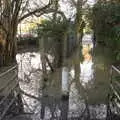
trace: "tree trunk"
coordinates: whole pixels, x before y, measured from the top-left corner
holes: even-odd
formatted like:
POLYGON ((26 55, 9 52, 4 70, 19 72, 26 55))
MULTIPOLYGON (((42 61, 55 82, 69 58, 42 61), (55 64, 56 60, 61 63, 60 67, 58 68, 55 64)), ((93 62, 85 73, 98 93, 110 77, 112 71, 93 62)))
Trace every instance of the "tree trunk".
POLYGON ((57 43, 55 50, 56 50, 55 57, 54 66, 58 68, 62 66, 63 60, 62 52, 63 50, 62 51, 63 45, 62 44, 62 40, 58 40, 57 43))
POLYGON ((0 51, 1 52, 0 59, 0 66, 7 65, 10 63, 15 61, 16 51, 17 53, 16 49, 17 51, 17 42, 15 37, 16 35, 16 30, 17 32, 16 28, 14 31, 13 29, 13 33, 11 29, 9 32, 8 34, 7 32, 7 35, 2 34, 1 36, 5 36, 7 37, 2 37, 0 41, 4 41, 0 43, 0 48, 1 46, 0 51))
POLYGON ((42 65, 43 79, 46 80, 47 78, 46 79, 47 73, 46 64, 45 51, 45 41, 46 37, 42 37, 40 41, 39 40, 39 44, 41 56, 40 55, 42 65))
POLYGON ((16 38, 11 37, 7 39, 9 40, 6 41, 8 41, 6 45, 5 54, 5 62, 4 60, 5 64, 9 64, 9 63, 14 61, 15 60, 16 50, 16 43, 14 39, 16 38), (13 40, 13 41, 12 42, 12 40, 13 40))
POLYGON ((6 41, 5 38, 5 34, 3 30, 1 28, 0 30, 0 65, 1 67, 4 63, 4 54, 6 41))
POLYGON ((83 13, 82 12, 83 0, 79 0, 77 1, 76 12, 77 10, 75 21, 76 25, 75 23, 76 33, 76 45, 79 45, 80 41, 80 35, 82 31, 83 27, 82 29, 82 15, 83 13))

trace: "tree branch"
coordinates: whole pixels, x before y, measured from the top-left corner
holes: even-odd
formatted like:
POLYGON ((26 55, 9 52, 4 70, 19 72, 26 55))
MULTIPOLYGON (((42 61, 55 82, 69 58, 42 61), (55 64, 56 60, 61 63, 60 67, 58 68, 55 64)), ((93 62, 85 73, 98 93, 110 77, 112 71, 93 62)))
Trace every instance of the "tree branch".
POLYGON ((54 69, 47 56, 45 54, 45 58, 52 72, 54 72, 54 69))
POLYGON ((57 11, 54 9, 50 9, 43 11, 38 15, 35 16, 39 17, 44 14, 48 14, 51 13, 56 12, 56 14, 58 14, 62 16, 65 21, 67 21, 67 19, 65 15, 62 11, 57 11))
POLYGON ((35 96, 25 92, 26 91, 24 91, 20 89, 20 92, 26 96, 27 96, 36 100, 39 101, 42 99, 40 98, 35 96))
POLYGON ((75 1, 75 0, 71 0, 71 1, 76 8, 77 4, 75 1))
POLYGON ((5 33, 7 33, 8 32, 6 28, 4 26, 2 22, 0 20, 0 25, 5 33))
POLYGON ((19 22, 20 22, 24 19, 30 16, 35 14, 36 13, 45 11, 49 6, 50 8, 51 3, 52 5, 52 0, 50 0, 48 4, 45 6, 41 8, 39 8, 27 13, 21 17, 18 21, 19 22))
POLYGON ((84 2, 83 0, 83 6, 87 1, 89 0, 85 0, 84 2))

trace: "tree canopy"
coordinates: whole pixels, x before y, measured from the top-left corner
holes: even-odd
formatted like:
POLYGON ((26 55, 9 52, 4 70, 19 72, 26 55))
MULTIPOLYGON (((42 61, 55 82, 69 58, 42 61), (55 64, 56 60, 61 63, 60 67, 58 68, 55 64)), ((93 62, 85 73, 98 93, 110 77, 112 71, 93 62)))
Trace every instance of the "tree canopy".
POLYGON ((53 7, 54 1, 55 0, 46 0, 45 2, 41 0, 40 1, 36 0, 37 1, 27 0, 0 0, 0 48, 1 46, 0 53, 1 51, 0 60, 0 64, 2 65, 6 64, 14 59, 16 54, 17 45, 16 36, 18 24, 23 20, 28 17, 33 15, 38 16, 40 16, 44 14, 49 12, 54 11, 54 5, 53 7))
POLYGON ((117 57, 115 58, 120 59, 120 2, 116 0, 116 1, 111 0, 109 1, 98 1, 95 5, 93 9, 93 26, 96 36, 96 38, 98 42, 100 41, 104 42, 104 44, 112 48, 117 57))

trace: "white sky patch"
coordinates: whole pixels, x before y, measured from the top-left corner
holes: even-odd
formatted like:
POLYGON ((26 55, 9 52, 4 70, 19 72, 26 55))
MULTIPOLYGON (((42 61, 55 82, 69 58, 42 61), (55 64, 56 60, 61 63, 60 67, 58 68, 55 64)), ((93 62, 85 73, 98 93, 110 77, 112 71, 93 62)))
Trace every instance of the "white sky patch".
POLYGON ((71 6, 68 0, 60 0, 59 4, 60 2, 60 9, 63 13, 64 11, 65 16, 69 19, 69 18, 73 20, 74 18, 75 12, 76 14, 76 9, 72 7, 71 6))
POLYGON ((88 0, 87 4, 88 3, 90 5, 94 5, 96 0, 88 0))
POLYGON ((29 4, 29 8, 32 9, 33 9, 46 6, 49 2, 49 0, 30 0, 29 4))
MULTIPOLYGON (((70 18, 72 20, 74 20, 76 11, 76 8, 75 7, 71 7, 71 5, 70 0, 60 0, 59 4, 60 2, 60 10, 64 12, 65 16, 69 19, 70 18)), ((88 0, 87 3, 88 4, 91 6, 93 6, 94 5, 96 0, 88 0)), ((76 1, 78 0, 74 0, 76 1)))

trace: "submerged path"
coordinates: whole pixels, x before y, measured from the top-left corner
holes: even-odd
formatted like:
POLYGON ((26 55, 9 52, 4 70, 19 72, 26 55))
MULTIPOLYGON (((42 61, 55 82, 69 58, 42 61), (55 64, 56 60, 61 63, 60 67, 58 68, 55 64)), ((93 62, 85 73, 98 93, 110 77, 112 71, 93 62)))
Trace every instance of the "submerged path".
MULTIPOLYGON (((24 105, 23 108, 26 113, 30 113, 27 115, 20 114, 15 117, 10 116, 10 120, 48 120, 64 120, 68 119, 73 120, 93 120, 91 119, 100 120, 105 120, 107 116, 107 98, 109 91, 109 82, 110 84, 109 75, 109 70, 112 62, 111 57, 110 51, 106 48, 100 46, 96 46, 94 49, 92 43, 91 36, 87 35, 83 37, 82 46, 75 51, 72 56, 67 59, 65 66, 58 69, 53 73, 50 73, 46 82, 42 78, 41 66, 40 53, 38 52, 32 52, 22 53, 17 55, 19 84, 21 95, 22 101, 24 105)), ((49 58, 52 62, 52 56, 49 56, 49 58)), ((48 66, 47 71, 48 69, 48 73, 50 69, 48 66)))

